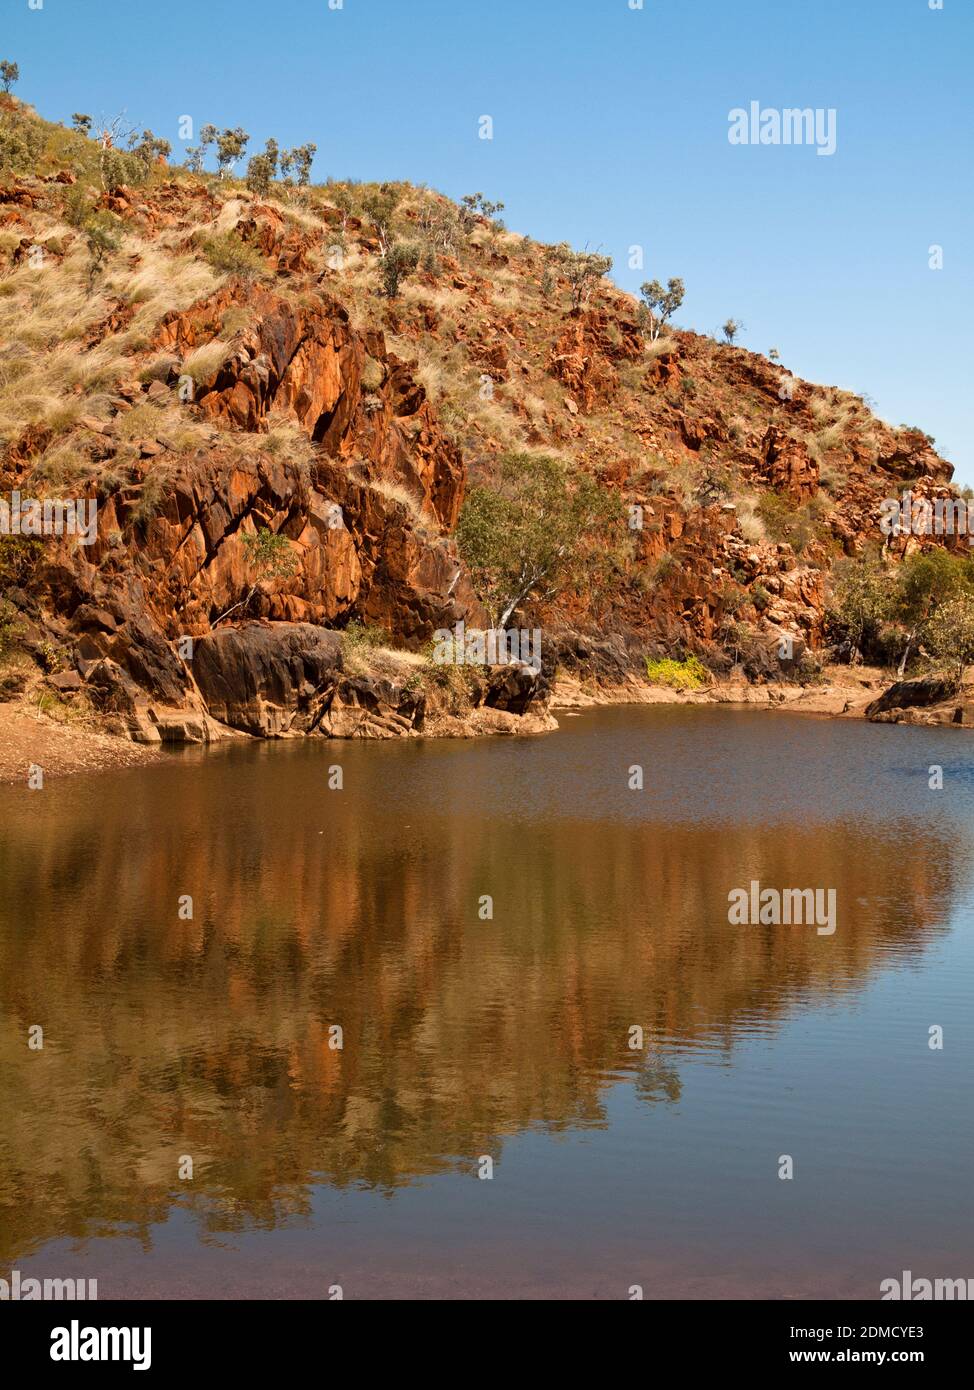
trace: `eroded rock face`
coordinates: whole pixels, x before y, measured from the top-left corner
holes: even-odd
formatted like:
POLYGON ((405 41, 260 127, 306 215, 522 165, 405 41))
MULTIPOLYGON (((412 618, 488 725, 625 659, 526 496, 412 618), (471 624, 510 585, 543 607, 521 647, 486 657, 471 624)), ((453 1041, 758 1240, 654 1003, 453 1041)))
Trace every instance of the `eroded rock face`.
MULTIPOLYGON (((557 450, 643 513, 644 523, 609 603, 581 589, 539 604, 530 621, 578 637, 566 660, 609 684, 640 673, 643 655, 699 654, 716 669, 731 662, 756 679, 782 674, 787 648, 794 667, 820 646, 833 541, 852 556, 878 537, 878 504, 906 484, 926 496, 947 496, 951 470, 920 430, 887 428, 850 394, 813 387, 756 354, 675 329, 647 356, 633 300, 603 285, 583 310, 567 311, 568 284, 542 303, 531 287, 545 260, 541 249, 472 240, 412 279, 415 294, 373 300, 369 318, 423 354, 432 343, 464 372, 490 375, 508 421, 453 417, 446 431, 415 370, 390 351, 378 328, 359 329, 336 298, 350 289, 346 276, 324 267, 328 245, 339 236, 363 258, 379 255, 378 231, 315 196, 295 218, 252 197, 161 176, 150 185, 106 193, 99 201, 148 241, 166 230, 162 253, 203 251, 214 228, 232 233, 260 256, 265 272, 258 283, 241 277, 162 318, 150 344, 128 332, 143 301, 110 289, 75 345, 81 356, 119 336, 119 378, 88 394, 68 438, 83 466, 77 476, 101 481, 99 539, 91 548, 52 544, 15 605, 33 626, 28 651, 41 667, 50 640, 66 657, 65 693, 88 695, 143 738, 212 736, 214 721, 180 649, 181 638, 199 640, 218 709, 240 728, 273 734, 303 727, 414 733, 440 715, 433 691, 426 712, 407 689, 337 673, 326 691, 309 677, 283 634, 298 627, 339 628, 353 618, 385 629, 393 645, 420 648, 437 628, 488 626, 450 537, 463 503, 466 468, 454 438, 461 438, 487 482, 516 425, 528 447, 557 450), (294 572, 255 579, 247 540, 264 529, 285 540, 294 572), (775 494, 783 517, 805 507, 809 524, 802 536, 755 510, 761 494, 775 494), (172 389, 189 374, 196 383, 193 402, 172 389), (193 430, 175 423, 177 400, 193 430), (257 625, 264 637, 230 637, 257 625), (749 629, 749 652, 734 633, 749 629)), ((58 266, 78 234, 49 236, 48 215, 62 211, 55 186, 29 177, 0 192, 0 213, 14 266, 38 243, 58 266)), ((544 702, 544 683, 506 670, 489 674, 476 698, 480 727, 512 727, 544 702)), ((25 421, 0 454, 0 491, 28 483, 58 437, 50 425, 25 421)), ((34 350, 16 341, 0 347, 0 368, 18 371, 34 350)), ((898 559, 925 543, 905 534, 886 547, 898 559)))
POLYGON ((338 682, 320 722, 320 732, 330 737, 343 738, 387 738, 409 737, 422 731, 425 711, 425 699, 422 693, 407 689, 404 685, 389 680, 370 677, 346 677, 338 682))
POLYGON ((309 271, 308 252, 313 239, 312 234, 289 230, 283 216, 275 209, 265 205, 253 204, 248 214, 237 222, 235 230, 245 244, 253 245, 265 259, 268 269, 282 275, 292 275, 309 271))
MULTIPOLYGON (((74 643, 74 663, 100 705, 149 738, 156 717, 146 711, 204 709, 175 648, 186 637, 197 639, 208 680, 207 705, 219 672, 224 683, 212 714, 233 727, 270 734, 300 726, 306 710, 283 692, 286 682, 254 667, 270 638, 209 635, 221 617, 338 627, 352 615, 384 629, 394 645, 419 646, 437 629, 482 616, 447 530, 456 522, 465 489, 462 457, 442 432, 425 392, 402 362, 387 353, 381 333, 355 334, 344 309, 325 295, 297 300, 233 281, 218 293, 163 319, 155 344, 169 354, 148 382, 119 385, 120 409, 173 399, 164 381, 176 384, 185 354, 218 339, 228 309, 244 310, 250 326, 234 337, 187 411, 213 421, 210 447, 178 454, 167 438, 139 442, 140 461, 127 464, 129 481, 100 499, 97 538, 91 547, 54 546, 35 586, 52 612, 52 627, 74 643), (246 539, 265 529, 287 540, 291 574, 255 577, 246 539), (310 442, 304 451, 262 449, 259 440, 271 417, 292 421, 310 442), (258 436, 244 448, 234 446, 229 430, 258 436)), ((116 444, 112 424, 92 421, 93 448, 110 464, 116 444)), ((25 438, 8 455, 14 469, 23 468, 47 441, 25 438)))
POLYGON ((381 333, 356 334, 343 307, 323 293, 315 303, 300 304, 271 291, 253 289, 236 280, 185 312, 168 315, 161 323, 155 346, 182 354, 219 339, 222 320, 231 307, 242 308, 254 317, 253 325, 233 336, 225 359, 198 385, 196 399, 202 411, 220 425, 250 432, 263 430, 270 414, 297 422, 327 457, 359 458, 375 467, 386 484, 401 486, 415 497, 418 509, 447 530, 455 524, 463 500, 464 472, 460 451, 443 435, 425 392, 402 361, 388 354, 381 333), (362 374, 367 358, 382 377, 376 389, 363 391, 362 374))
POLYGON ((218 630, 194 642, 192 668, 195 681, 211 715, 225 725, 252 735, 270 739, 315 728, 333 692, 341 669, 341 634, 305 624, 249 622, 218 630))
POLYGON ((798 504, 816 495, 820 485, 819 466, 811 457, 805 444, 784 434, 774 426, 770 426, 763 441, 761 471, 765 480, 774 491, 788 493, 798 504))
POLYGON ((552 349, 548 364, 550 373, 563 383, 584 412, 588 413, 612 400, 618 388, 618 374, 610 359, 600 317, 590 313, 573 317, 552 349))
POLYGON ((489 668, 487 686, 483 702, 486 708, 504 711, 520 716, 546 709, 550 696, 550 685, 547 672, 535 669, 523 662, 489 668))
POLYGON ((169 474, 150 519, 137 520, 142 488, 121 491, 102 504, 97 543, 78 562, 94 589, 117 568, 132 585, 140 585, 144 604, 167 637, 203 634, 225 611, 245 597, 254 582, 244 538, 265 527, 290 541, 294 575, 262 584, 248 608, 249 613, 278 620, 333 623, 347 613, 360 594, 361 570, 355 540, 343 523, 335 500, 312 487, 301 467, 260 454, 234 456, 217 446, 209 456, 182 463, 169 474), (129 542, 129 548, 116 547, 111 538, 120 532, 129 542))

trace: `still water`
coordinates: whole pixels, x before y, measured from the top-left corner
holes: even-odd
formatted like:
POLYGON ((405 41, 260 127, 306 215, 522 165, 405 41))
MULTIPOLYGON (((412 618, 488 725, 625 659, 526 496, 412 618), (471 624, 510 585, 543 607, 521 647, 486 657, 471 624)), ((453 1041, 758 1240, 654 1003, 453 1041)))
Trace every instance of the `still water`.
POLYGON ((526 741, 247 744, 173 757, 155 765, 0 792, 0 1275, 98 1278, 99 1296, 246 1297, 404 1297, 625 1298, 639 1284, 647 1297, 877 1297, 884 1277, 974 1277, 974 1094, 974 745, 962 731, 905 729, 728 709, 614 708, 565 718, 559 733, 526 741), (727 894, 755 879, 763 886, 836 889, 837 930, 829 937, 808 926, 730 926, 727 894), (631 765, 644 767, 645 790, 629 790, 631 765), (44 1028, 43 1050, 27 1047, 30 1026, 44 1028), (329 790, 329 768, 341 764, 344 789, 329 790), (943 766, 943 790, 930 789, 930 766, 943 766), (644 1049, 630 1050, 632 1027, 644 1029, 644 1049), (777 1176, 787 1154, 795 1177, 777 1176))

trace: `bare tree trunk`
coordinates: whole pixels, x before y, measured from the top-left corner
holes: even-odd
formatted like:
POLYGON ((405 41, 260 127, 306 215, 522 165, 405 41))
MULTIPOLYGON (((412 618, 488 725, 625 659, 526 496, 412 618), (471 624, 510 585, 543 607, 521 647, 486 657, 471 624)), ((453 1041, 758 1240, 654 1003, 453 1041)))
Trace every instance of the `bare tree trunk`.
POLYGON ((244 599, 233 605, 222 614, 210 623, 210 631, 214 630, 219 623, 223 621, 232 613, 238 609, 248 607, 258 587, 254 585, 244 599))
POLYGON ((905 673, 907 661, 912 649, 918 628, 914 627, 909 634, 903 654, 897 669, 897 675, 901 680, 905 673))

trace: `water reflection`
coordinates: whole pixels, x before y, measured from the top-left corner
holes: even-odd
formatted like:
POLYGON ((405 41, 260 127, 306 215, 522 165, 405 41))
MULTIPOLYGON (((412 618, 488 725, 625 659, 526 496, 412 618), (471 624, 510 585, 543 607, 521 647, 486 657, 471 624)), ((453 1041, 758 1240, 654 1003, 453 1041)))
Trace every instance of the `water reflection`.
POLYGON ((924 762, 956 756, 957 742, 869 743, 873 731, 749 715, 740 725, 690 712, 608 711, 571 723, 555 738, 523 744, 247 748, 191 762, 55 784, 41 795, 5 788, 0 795, 0 1064, 4 1095, 0 1127, 0 1269, 51 1239, 120 1232, 148 1241, 174 1203, 193 1211, 201 1239, 308 1218, 315 1184, 398 1191, 418 1177, 501 1155, 507 1137, 528 1129, 604 1128, 606 1082, 627 1078, 647 1106, 680 1101, 680 1057, 699 1050, 731 1065, 740 1038, 773 1033, 788 1014, 857 991, 881 965, 918 959, 942 933, 970 864, 969 824, 952 809, 918 807, 924 762), (822 939, 813 928, 730 928, 726 893, 754 877, 764 884, 835 887, 840 911, 836 936, 822 939), (653 773, 641 798, 628 791, 624 770, 644 756, 653 773), (44 1026, 44 1052, 27 1050, 27 1029, 44 1026), (328 766, 342 763, 345 789, 328 791, 328 766), (180 1155, 193 1156, 194 1183, 177 1180, 180 1155), (631 1026, 645 1028, 646 1050, 629 1051, 631 1026), (493 920, 480 920, 478 902, 493 896, 493 920), (179 916, 182 895, 193 897, 192 920, 179 916), (329 1045, 332 1026, 343 1029, 342 1051, 329 1045))

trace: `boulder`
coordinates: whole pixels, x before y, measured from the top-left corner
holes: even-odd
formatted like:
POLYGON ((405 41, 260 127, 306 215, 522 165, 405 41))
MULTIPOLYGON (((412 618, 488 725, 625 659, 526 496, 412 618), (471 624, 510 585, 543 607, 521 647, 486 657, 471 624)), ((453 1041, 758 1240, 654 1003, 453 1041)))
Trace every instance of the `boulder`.
POLYGON ((518 662, 489 668, 486 694, 483 702, 486 707, 504 711, 521 716, 546 706, 550 693, 550 687, 544 673, 525 663, 518 662))
POLYGON ((865 713, 867 719, 874 720, 879 716, 894 710, 933 705, 949 699, 954 695, 957 687, 956 682, 949 678, 933 676, 895 682, 876 700, 867 706, 865 713))
POLYGON ((224 724, 254 736, 272 738, 311 730, 317 723, 333 691, 341 668, 341 634, 304 623, 249 621, 236 626, 222 628, 195 641, 192 664, 196 684, 211 716, 224 724))

